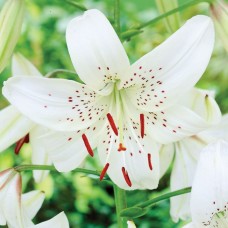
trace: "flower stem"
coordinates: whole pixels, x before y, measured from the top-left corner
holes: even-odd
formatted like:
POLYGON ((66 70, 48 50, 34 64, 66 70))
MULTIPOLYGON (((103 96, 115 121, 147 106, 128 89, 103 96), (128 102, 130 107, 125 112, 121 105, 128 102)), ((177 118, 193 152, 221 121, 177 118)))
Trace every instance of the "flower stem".
POLYGON ((120 23, 120 0, 115 0, 114 11, 114 26, 117 34, 120 35, 121 30, 120 23))
POLYGON ((191 0, 193 1, 189 1, 176 8, 165 13, 155 18, 148 21, 137 26, 133 27, 130 29, 122 33, 121 36, 122 39, 127 40, 136 35, 142 32, 141 29, 155 23, 164 18, 175 13, 183 10, 187 8, 196 4, 204 2, 210 3, 214 0, 191 0), (137 31, 139 32, 136 32, 137 31))
MULTIPOLYGON (((15 170, 19 172, 25 171, 40 170, 46 170, 55 171, 59 172, 54 168, 56 167, 49 165, 36 165, 24 164, 26 165, 21 165, 14 167, 15 170)), ((72 171, 73 172, 79 172, 87 174, 91 174, 96 176, 100 176, 100 172, 92 170, 85 169, 81 168, 77 168, 72 171)), ((107 177, 106 175, 106 179, 108 179, 107 177)))
POLYGON ((162 195, 152 199, 135 205, 129 208, 127 208, 121 211, 120 216, 125 217, 140 217, 147 213, 149 207, 152 207, 154 204, 166 199, 176 196, 184 194, 191 192, 191 187, 187 187, 179 190, 168 193, 162 195))
POLYGON ((184 194, 191 192, 191 187, 186 187, 188 188, 185 188, 175 191, 167 193, 152 199, 138 204, 136 205, 143 208, 148 207, 149 207, 158 202, 172 197, 184 194))
POLYGON ((119 188, 117 185, 113 184, 115 200, 116 210, 117 218, 118 228, 126 228, 127 226, 127 222, 126 218, 122 218, 120 215, 121 211, 127 207, 126 197, 126 193, 125 190, 119 188))
POLYGON ((62 69, 57 69, 53 71, 52 71, 45 75, 45 77, 50 78, 54 77, 59 74, 64 73, 72 74, 77 75, 76 72, 68 70, 62 69))

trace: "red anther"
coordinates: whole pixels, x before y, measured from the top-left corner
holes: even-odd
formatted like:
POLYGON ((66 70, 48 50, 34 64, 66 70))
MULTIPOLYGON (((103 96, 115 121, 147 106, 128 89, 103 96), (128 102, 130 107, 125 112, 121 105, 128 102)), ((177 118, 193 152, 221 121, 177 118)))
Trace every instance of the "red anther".
POLYGON ((110 164, 108 163, 107 162, 103 169, 100 175, 100 181, 102 181, 105 175, 110 164))
POLYGON ((18 155, 20 151, 20 150, 25 143, 29 143, 29 134, 28 134, 22 138, 16 143, 15 150, 14 151, 16 155, 18 155))
POLYGON ((140 114, 140 121, 141 135, 142 139, 144 136, 145 125, 144 118, 144 114, 140 114))
POLYGON ((86 147, 87 151, 92 158, 94 155, 93 151, 87 138, 85 134, 84 135, 83 133, 82 138, 86 147))
POLYGON ((122 172, 125 180, 128 186, 131 187, 132 185, 132 184, 127 172, 123 166, 122 168, 122 172))
POLYGON ((153 169, 151 157, 151 154, 148 153, 148 164, 151 171, 153 169))
POLYGON ((107 115, 107 117, 109 122, 112 129, 116 136, 118 136, 118 130, 113 119, 113 118, 109 112, 107 115))
POLYGON ((126 146, 125 148, 121 142, 119 145, 118 151, 120 152, 121 151, 126 151, 126 146))

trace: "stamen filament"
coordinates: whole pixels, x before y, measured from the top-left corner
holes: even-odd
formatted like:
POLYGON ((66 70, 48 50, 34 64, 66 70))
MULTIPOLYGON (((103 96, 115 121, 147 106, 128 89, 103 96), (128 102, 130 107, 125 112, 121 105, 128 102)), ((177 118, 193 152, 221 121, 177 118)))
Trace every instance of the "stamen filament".
POLYGON ((125 180, 128 186, 131 187, 132 185, 132 184, 127 172, 123 166, 122 168, 122 172, 125 180))
POLYGON ((144 118, 144 114, 140 114, 140 120, 141 134, 142 139, 144 137, 145 125, 144 118))
POLYGON ((88 153, 89 153, 89 154, 92 158, 94 155, 93 151, 88 140, 87 136, 84 134, 83 133, 82 138, 83 140, 88 153))
POLYGON ((20 150, 24 144, 29 142, 29 134, 28 134, 22 138, 16 143, 15 150, 14 151, 16 155, 18 155, 20 151, 20 150))
POLYGON ((108 169, 110 164, 108 163, 107 162, 103 169, 100 175, 100 181, 102 181, 108 169))
POLYGON ((152 164, 151 155, 152 154, 148 153, 148 161, 149 169, 152 170, 153 168, 152 164))
POLYGON ((113 119, 113 118, 109 112, 107 115, 107 117, 109 122, 112 129, 116 136, 118 136, 118 130, 113 119))

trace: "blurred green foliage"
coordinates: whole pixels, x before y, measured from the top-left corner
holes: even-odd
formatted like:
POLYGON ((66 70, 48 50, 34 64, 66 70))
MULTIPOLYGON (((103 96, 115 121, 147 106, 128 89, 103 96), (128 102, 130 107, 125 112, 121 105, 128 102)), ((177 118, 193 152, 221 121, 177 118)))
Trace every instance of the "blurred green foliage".
MULTIPOLYGON (((112 185, 106 181, 99 182, 96 178, 91 178, 82 174, 71 172, 73 173, 60 174, 56 172, 52 172, 43 183, 35 184, 32 178, 32 173, 28 171, 23 173, 23 181, 24 191, 28 191, 36 188, 46 191, 46 199, 42 208, 34 220, 35 223, 51 218, 64 209, 69 219, 72 228, 94 228, 117 227, 116 223, 115 210, 112 185)), ((40 71, 45 74, 56 69, 65 69, 74 70, 67 49, 65 39, 65 32, 66 26, 70 19, 83 13, 82 11, 73 4, 63 0, 26 0, 27 10, 24 21, 22 34, 15 51, 20 52, 35 64, 40 71)), ((216 44, 211 61, 204 75, 197 85, 202 88, 215 90, 217 99, 223 113, 228 112, 228 70, 227 63, 228 57, 218 37, 216 37, 216 44)), ((144 29, 143 33, 136 36, 124 44, 129 57, 132 62, 151 50, 163 41, 170 35, 167 31, 163 21, 159 22, 144 29)), ((155 1, 141 0, 125 0, 121 2, 121 27, 122 31, 140 23, 145 22, 155 17, 159 14, 156 8, 155 1)), ((169 201, 164 201, 154 206, 145 216, 133 220, 139 228, 171 228, 182 227, 183 221, 177 224, 173 223, 169 215, 169 201)), ((30 163, 31 151, 29 145, 25 145, 19 156, 14 155, 13 150, 13 146, 6 151, 0 154, 0 170, 23 163, 30 163)), ((161 194, 168 191, 169 181, 169 171, 161 180, 159 187, 156 191, 133 191, 127 192, 128 205, 130 206, 161 194)), ((96 8, 102 11, 113 21, 113 12, 114 0, 108 0, 104 1, 98 0, 82 0, 76 2, 82 4, 89 9, 96 8)), ((180 14, 182 23, 189 18, 197 14, 209 14, 208 4, 202 3, 185 10, 180 14)), ((4 80, 11 76, 10 63, 8 67, 1 75, 0 82, 2 86, 4 80)), ((101 170, 96 161, 90 159, 87 163, 87 167, 92 167, 101 170)), ((7 101, 1 96, 0 108, 6 107, 7 101)), ((59 75, 59 77, 68 77, 65 75, 59 75)))

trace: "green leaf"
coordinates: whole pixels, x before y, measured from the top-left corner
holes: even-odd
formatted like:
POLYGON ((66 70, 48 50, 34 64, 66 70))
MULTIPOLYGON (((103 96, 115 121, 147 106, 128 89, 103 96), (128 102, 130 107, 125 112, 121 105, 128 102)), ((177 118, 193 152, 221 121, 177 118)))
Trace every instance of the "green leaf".
POLYGON ((128 208, 121 211, 120 216, 123 217, 128 217, 135 218, 145 215, 149 210, 148 208, 134 207, 130 207, 132 208, 128 208))

